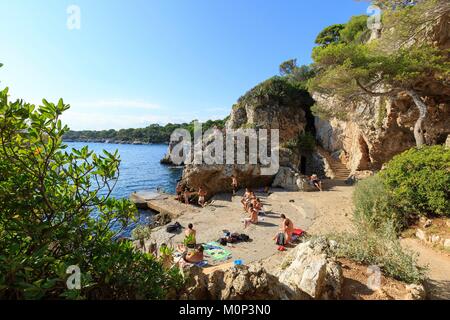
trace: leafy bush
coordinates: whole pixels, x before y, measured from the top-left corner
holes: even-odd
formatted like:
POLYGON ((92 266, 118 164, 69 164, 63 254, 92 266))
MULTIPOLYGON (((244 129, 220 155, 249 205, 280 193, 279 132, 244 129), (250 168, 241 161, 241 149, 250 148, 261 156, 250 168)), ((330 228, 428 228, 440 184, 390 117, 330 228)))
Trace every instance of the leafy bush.
POLYGON ((396 156, 387 164, 386 169, 380 172, 380 176, 388 190, 391 198, 391 203, 399 213, 406 217, 412 214, 429 215, 450 215, 450 149, 443 146, 427 146, 420 148, 413 148, 401 154, 396 156))
POLYGON ((306 133, 302 133, 296 138, 288 141, 282 146, 289 149, 293 151, 299 151, 305 153, 310 152, 315 150, 316 146, 316 142, 315 138, 313 134, 309 132, 304 132, 306 133))
POLYGON ((96 155, 86 147, 68 152, 61 138, 69 129, 61 125, 60 115, 70 107, 60 100, 56 105, 43 100, 43 105, 38 107, 20 101, 8 102, 8 90, 4 89, 0 95, 0 299, 45 299, 66 298, 89 299, 133 299, 138 298, 153 299, 164 298, 167 292, 181 283, 179 272, 175 269, 169 271, 152 256, 135 250, 131 242, 114 240, 119 232, 132 220, 136 218, 136 207, 127 199, 113 199, 110 195, 118 178, 120 160, 117 153, 112 154, 105 151, 102 155, 96 155), (66 285, 68 266, 77 265, 81 272, 81 290, 69 290, 66 285))
POLYGON ((416 257, 412 253, 404 251, 397 237, 395 226, 389 222, 375 229, 373 227, 358 221, 355 225, 356 229, 354 233, 348 233, 329 236, 339 244, 333 253, 338 257, 342 257, 350 259, 366 265, 378 265, 384 274, 399 280, 409 283, 421 283, 425 278, 425 274, 426 270, 418 266, 416 257))
POLYGON ((403 220, 404 216, 398 214, 394 209, 392 205, 392 200, 383 182, 379 176, 373 176, 358 182, 353 193, 353 201, 355 208, 354 214, 357 221, 367 224, 374 228, 378 228, 385 223, 390 221, 395 225, 396 229, 406 225, 406 221, 403 220))
POLYGON ((312 105, 313 101, 308 92, 297 83, 289 80, 287 77, 283 77, 275 76, 259 84, 253 88, 244 95, 240 97, 235 108, 239 108, 241 106, 250 105, 256 107, 266 104, 275 103, 279 105, 291 107, 306 107, 312 105))

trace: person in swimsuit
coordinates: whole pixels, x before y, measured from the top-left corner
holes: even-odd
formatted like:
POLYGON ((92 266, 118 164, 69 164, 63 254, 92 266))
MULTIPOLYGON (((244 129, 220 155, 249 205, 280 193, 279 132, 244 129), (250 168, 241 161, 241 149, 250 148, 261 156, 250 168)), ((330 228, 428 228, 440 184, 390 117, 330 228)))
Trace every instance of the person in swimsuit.
POLYGON ((189 205, 189 201, 190 193, 188 189, 186 187, 184 190, 184 195, 183 193, 184 199, 184 201, 186 205, 189 205))
POLYGON ((281 214, 282 223, 281 223, 280 227, 280 231, 282 231, 285 235, 286 243, 289 243, 292 239, 292 234, 294 229, 294 225, 292 221, 283 214, 281 214))
POLYGON ((189 223, 188 227, 185 232, 185 239, 189 239, 191 240, 185 243, 188 248, 194 248, 196 245, 196 231, 193 227, 193 223, 189 223))
POLYGON ((312 185, 319 189, 320 191, 324 191, 322 189, 322 183, 321 181, 316 174, 313 174, 311 177, 311 181, 312 185))
POLYGON ((242 206, 243 204, 244 210, 246 207, 246 203, 251 194, 251 191, 248 187, 247 189, 246 187, 245 192, 242 199, 241 200, 242 206))
POLYGON ((198 204, 203 207, 205 206, 205 198, 207 194, 207 192, 201 187, 200 186, 198 193, 198 204))
POLYGON ((204 260, 204 250, 203 246, 200 245, 195 251, 191 251, 186 253, 183 257, 186 262, 191 263, 195 263, 200 262, 204 260))
POLYGON ((233 195, 234 197, 236 194, 237 189, 238 191, 238 184, 237 177, 233 175, 231 178, 232 179, 232 183, 231 183, 233 195))
POLYGON ((250 217, 244 219, 244 230, 250 223, 257 224, 258 224, 258 212, 250 203, 249 209, 250 217))

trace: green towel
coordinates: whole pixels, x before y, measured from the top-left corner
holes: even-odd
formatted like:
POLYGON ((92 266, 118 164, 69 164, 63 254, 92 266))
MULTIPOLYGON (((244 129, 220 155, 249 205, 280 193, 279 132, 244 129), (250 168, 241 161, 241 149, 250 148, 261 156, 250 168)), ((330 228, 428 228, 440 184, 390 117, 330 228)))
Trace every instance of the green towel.
POLYGON ((232 256, 231 252, 227 250, 218 243, 216 242, 210 242, 203 245, 204 249, 204 253, 209 256, 214 260, 219 261, 223 261, 228 259, 232 256))

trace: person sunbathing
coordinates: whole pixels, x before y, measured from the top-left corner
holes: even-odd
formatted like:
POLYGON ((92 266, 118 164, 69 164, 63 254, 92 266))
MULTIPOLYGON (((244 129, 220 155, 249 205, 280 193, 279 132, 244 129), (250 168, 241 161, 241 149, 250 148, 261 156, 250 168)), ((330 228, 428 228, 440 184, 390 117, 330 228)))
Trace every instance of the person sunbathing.
POLYGON ((313 174, 310 179, 313 186, 314 186, 320 190, 320 191, 324 191, 322 189, 322 183, 321 181, 316 174, 313 174))
POLYGON ((189 263, 196 263, 200 262, 204 260, 204 250, 203 246, 200 245, 195 251, 190 251, 186 253, 183 257, 184 260, 189 263))
POLYGON ((249 218, 245 218, 244 221, 244 229, 247 228, 248 225, 252 223, 254 224, 258 224, 258 211, 250 204, 249 210, 250 216, 249 218))
POLYGON ((201 187, 200 186, 198 193, 198 204, 203 207, 205 206, 205 198, 207 194, 207 192, 201 187))
POLYGON ((282 231, 285 235, 286 243, 289 243, 292 239, 292 234, 294 229, 294 225, 292 221, 283 214, 281 214, 282 223, 281 223, 280 227, 280 231, 282 231))

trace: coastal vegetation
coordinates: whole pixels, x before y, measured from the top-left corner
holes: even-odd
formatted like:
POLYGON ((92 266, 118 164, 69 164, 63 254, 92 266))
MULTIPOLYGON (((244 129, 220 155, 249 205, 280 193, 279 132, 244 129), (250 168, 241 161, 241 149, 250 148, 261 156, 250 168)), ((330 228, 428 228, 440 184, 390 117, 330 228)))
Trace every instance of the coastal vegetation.
MULTIPOLYGON (((175 129, 187 129, 192 135, 194 131, 194 124, 199 121, 194 120, 189 123, 185 123, 177 124, 169 123, 163 126, 158 124, 152 124, 144 128, 136 128, 113 130, 115 129, 95 131, 90 130, 76 131, 69 130, 64 134, 63 139, 67 141, 100 142, 121 143, 136 143, 145 144, 154 143, 152 144, 167 143, 170 141, 170 136, 175 129)), ((224 128, 227 118, 220 120, 209 120, 202 123, 202 130, 205 131, 211 128, 216 127, 220 129, 224 128)))
POLYGON ((429 82, 445 87, 450 73, 450 63, 448 59, 448 50, 440 48, 428 42, 426 34, 429 24, 449 13, 448 1, 442 0, 423 0, 411 5, 399 5, 392 7, 391 2, 379 1, 390 9, 385 11, 383 15, 383 27, 386 32, 378 39, 366 41, 368 32, 367 28, 359 17, 354 17, 345 25, 337 25, 327 28, 321 33, 316 41, 319 45, 314 49, 313 54, 314 63, 317 74, 308 84, 310 91, 322 94, 331 94, 342 101, 337 107, 336 113, 350 111, 357 102, 364 101, 371 97, 396 97, 401 93, 408 95, 413 101, 419 113, 414 129, 414 135, 417 146, 425 145, 423 125, 427 118, 428 111, 426 102, 422 97, 428 93, 433 94, 432 90, 422 84, 429 82))
POLYGON ((37 106, 21 101, 8 101, 8 88, 0 92, 0 295, 0 299, 52 299, 59 298, 82 299, 164 299, 168 291, 179 286, 182 281, 177 269, 165 269, 161 262, 151 255, 137 250, 132 242, 119 240, 118 236, 128 223, 136 218, 137 209, 128 199, 116 199, 110 196, 119 176, 120 159, 117 153, 95 154, 86 147, 79 150, 68 150, 62 139, 69 129, 61 123, 60 115, 70 107, 61 100, 56 104, 43 100, 43 105, 37 106), (80 289, 67 286, 68 270, 80 270, 80 289))
POLYGON ((355 210, 354 218, 355 232, 336 235, 331 237, 340 244, 335 254, 371 265, 379 265, 386 274, 403 281, 418 283, 424 279, 425 271, 418 267, 414 256, 402 248, 398 239, 399 232, 418 220, 420 216, 428 218, 450 214, 450 196, 448 187, 450 183, 450 176, 448 172, 450 165, 450 149, 443 146, 428 146, 420 148, 413 148, 395 157, 386 164, 386 168, 376 175, 365 180, 358 182, 353 195, 355 210))

